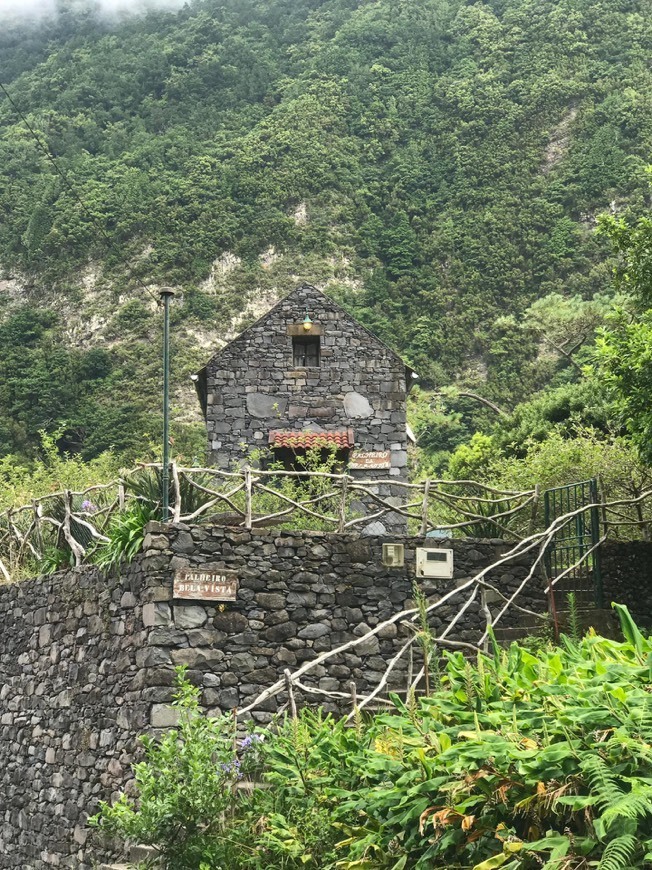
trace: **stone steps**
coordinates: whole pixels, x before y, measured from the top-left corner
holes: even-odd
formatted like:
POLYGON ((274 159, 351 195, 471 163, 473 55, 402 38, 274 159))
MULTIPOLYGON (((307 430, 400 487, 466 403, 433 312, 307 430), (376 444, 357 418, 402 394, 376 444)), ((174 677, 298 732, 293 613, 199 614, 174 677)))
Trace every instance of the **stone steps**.
MULTIPOLYGON (((591 607, 578 607, 576 611, 580 631, 585 632, 592 628, 599 634, 614 639, 619 638, 619 623, 612 609, 591 607)), ((525 616, 516 626, 510 627, 499 626, 495 629, 496 639, 501 643, 508 643, 539 635, 541 631, 541 623, 525 616)), ((570 621, 571 611, 565 610, 557 610, 557 619, 560 631, 567 634, 570 629, 570 621)))

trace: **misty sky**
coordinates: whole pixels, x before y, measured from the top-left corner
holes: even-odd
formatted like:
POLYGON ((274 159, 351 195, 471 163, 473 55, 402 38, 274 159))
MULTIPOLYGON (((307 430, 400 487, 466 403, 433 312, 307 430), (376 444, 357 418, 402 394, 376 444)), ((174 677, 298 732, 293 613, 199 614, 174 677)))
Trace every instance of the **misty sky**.
MULTIPOLYGON (((56 0, 0 0, 0 18, 20 18, 31 19, 50 16, 56 12, 56 0)), ((185 0, 99 0, 99 5, 103 13, 108 15, 117 14, 123 15, 130 12, 136 14, 155 8, 164 9, 171 9, 180 8, 185 0)))

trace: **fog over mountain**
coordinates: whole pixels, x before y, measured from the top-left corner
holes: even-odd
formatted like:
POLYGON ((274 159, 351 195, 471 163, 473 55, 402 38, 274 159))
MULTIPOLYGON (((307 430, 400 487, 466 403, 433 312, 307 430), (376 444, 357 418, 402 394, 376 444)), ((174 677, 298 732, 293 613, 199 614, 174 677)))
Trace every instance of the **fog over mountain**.
MULTIPOLYGON (((74 9, 81 11, 92 7, 100 14, 107 17, 132 15, 138 15, 154 9, 165 10, 172 10, 180 8, 184 5, 185 0, 94 0, 90 2, 86 0, 77 0, 77 2, 68 2, 64 4, 67 10, 74 9)), ((62 3, 55 0, 0 0, 0 19, 23 20, 27 21, 43 19, 57 15, 61 9, 62 3)))

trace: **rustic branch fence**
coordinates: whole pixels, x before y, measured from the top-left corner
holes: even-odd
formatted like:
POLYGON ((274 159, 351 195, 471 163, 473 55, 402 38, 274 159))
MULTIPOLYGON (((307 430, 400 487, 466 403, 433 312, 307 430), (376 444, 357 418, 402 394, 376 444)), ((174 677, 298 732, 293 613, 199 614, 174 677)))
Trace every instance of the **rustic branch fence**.
MULTIPOLYGON (((471 480, 430 479, 412 484, 391 478, 370 480, 343 473, 256 469, 249 467, 230 472, 207 467, 182 467, 172 462, 170 478, 170 521, 188 523, 208 522, 251 529, 275 525, 284 528, 310 528, 341 533, 360 530, 371 523, 392 517, 404 520, 410 533, 424 537, 433 532, 441 538, 465 534, 472 537, 499 538, 516 543, 524 540, 542 526, 541 494, 539 487, 523 491, 501 489, 471 480)), ((137 500, 154 505, 160 500, 161 464, 141 464, 114 481, 79 491, 63 490, 34 499, 32 503, 0 512, 0 577, 7 581, 26 572, 38 572, 45 556, 53 549, 66 550, 73 565, 83 564, 100 544, 107 542, 112 520, 137 500)), ((599 504, 603 526, 615 534, 623 527, 642 529, 645 536, 650 524, 642 512, 648 495, 646 491, 637 498, 599 504)))
MULTIPOLYGON (((411 484, 391 479, 363 480, 344 473, 273 470, 246 468, 233 472, 201 467, 182 468, 173 463, 170 478, 170 522, 210 522, 252 529, 273 525, 316 528, 341 533, 353 531, 392 515, 406 520, 412 532, 424 536, 436 529, 441 536, 464 532, 480 537, 505 537, 517 541, 535 521, 539 499, 538 489, 522 492, 498 489, 472 481, 429 480, 411 484), (392 496, 380 496, 382 490, 390 491, 392 496)), ((35 570, 50 548, 68 548, 72 564, 81 565, 98 544, 108 541, 107 532, 114 517, 136 500, 156 502, 162 466, 151 463, 129 471, 117 480, 78 491, 62 490, 33 500, 30 504, 0 512, 0 573, 7 581, 23 567, 35 570), (143 475, 151 475, 149 491, 143 495, 143 475)))
MULTIPOLYGON (((246 469, 230 473, 210 468, 187 468, 171 465, 171 521, 176 523, 207 522, 252 529, 273 524, 313 522, 321 529, 345 534, 391 513, 406 519, 412 532, 422 537, 434 530, 445 536, 485 530, 511 544, 501 558, 425 606, 427 619, 458 595, 463 599, 444 628, 430 638, 436 648, 445 647, 473 652, 486 647, 490 636, 512 609, 540 618, 517 600, 532 581, 545 575, 545 554, 553 542, 584 513, 597 509, 602 517, 599 539, 547 581, 547 594, 579 565, 592 559, 596 550, 610 535, 619 536, 623 527, 648 531, 652 488, 636 497, 597 501, 569 510, 542 529, 539 488, 519 492, 496 488, 473 481, 430 480, 411 484, 389 479, 364 482, 347 474, 246 469), (530 568, 516 590, 507 596, 488 579, 492 572, 530 553, 530 568), (478 604, 486 622, 474 641, 456 639, 450 635, 473 603, 478 604), (363 501, 374 508, 360 516, 355 501, 363 501), (487 604, 487 593, 500 603, 493 613, 487 604), (380 496, 381 487, 391 487, 392 496, 380 496)), ((117 480, 78 491, 62 490, 0 513, 0 573, 7 582, 27 569, 37 568, 50 546, 68 547, 72 562, 78 565, 92 557, 93 550, 107 540, 112 521, 136 500, 155 502, 160 491, 161 465, 151 464, 135 468, 117 480)), ((413 671, 414 647, 420 632, 418 607, 401 611, 369 631, 306 663, 292 673, 288 671, 236 715, 245 716, 282 692, 293 715, 296 707, 295 690, 340 703, 350 696, 309 685, 306 681, 325 662, 366 642, 392 624, 404 624, 412 628, 408 637, 390 661, 376 686, 364 696, 353 685, 350 698, 354 712, 371 704, 387 703, 383 696, 394 669, 409 656, 407 694, 420 684, 428 667, 427 657, 416 675, 413 671)))

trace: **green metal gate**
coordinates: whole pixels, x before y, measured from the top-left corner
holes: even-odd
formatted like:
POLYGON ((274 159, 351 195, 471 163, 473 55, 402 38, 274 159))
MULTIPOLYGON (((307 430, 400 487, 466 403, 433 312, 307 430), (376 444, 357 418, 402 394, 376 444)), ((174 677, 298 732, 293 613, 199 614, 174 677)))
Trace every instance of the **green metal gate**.
POLYGON ((576 515, 558 531, 546 550, 545 563, 548 579, 554 579, 564 572, 569 571, 554 587, 556 593, 574 593, 583 604, 602 608, 602 582, 600 568, 600 551, 597 545, 600 538, 600 520, 598 507, 587 507, 599 503, 597 479, 549 489, 544 492, 544 505, 545 525, 548 529, 555 519, 576 511, 576 515), (583 506, 587 506, 585 511, 580 510, 583 506))

